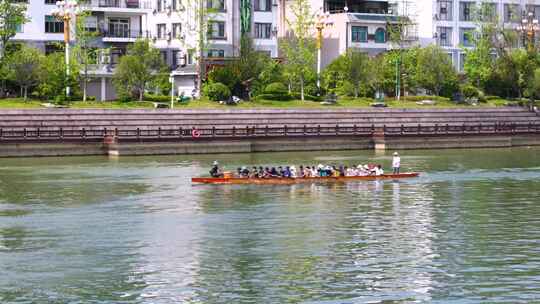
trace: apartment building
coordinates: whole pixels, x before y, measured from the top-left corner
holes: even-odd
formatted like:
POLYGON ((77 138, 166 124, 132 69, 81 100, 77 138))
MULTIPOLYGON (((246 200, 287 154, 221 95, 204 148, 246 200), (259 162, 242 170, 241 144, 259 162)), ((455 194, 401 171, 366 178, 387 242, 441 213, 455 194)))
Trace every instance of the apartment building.
MULTIPOLYGON (((79 5, 91 13, 86 19, 87 28, 100 34, 95 44, 96 49, 107 48, 109 53, 99 52, 98 63, 90 69, 94 79, 88 86, 89 95, 96 96, 96 100, 109 100, 117 98, 111 81, 115 66, 121 56, 125 54, 129 44, 140 38, 149 38, 160 51, 165 62, 170 66, 171 76, 177 94, 191 95, 196 87, 199 25, 197 23, 197 6, 199 2, 195 0, 87 0, 79 5)), ((265 53, 274 58, 279 57, 278 39, 287 35, 288 29, 286 19, 290 17, 289 0, 205 0, 204 5, 210 8, 208 28, 208 41, 203 55, 210 64, 222 64, 231 58, 238 56, 240 51, 240 39, 242 31, 252 36, 255 49, 265 53)), ((326 65, 349 48, 355 48, 372 55, 394 48, 388 41, 388 27, 399 22, 399 4, 387 1, 369 0, 311 0, 312 11, 328 12, 331 25, 323 31, 322 66, 326 65)), ((64 23, 55 19, 52 15, 56 2, 52 0, 29 0, 28 11, 31 21, 20 28, 15 40, 31 43, 45 52, 55 51, 58 42, 63 42, 64 23)))
MULTIPOLYGON (((240 51, 240 40, 242 31, 241 18, 242 12, 249 15, 250 22, 249 33, 253 39, 253 43, 256 50, 263 52, 274 58, 278 56, 277 18, 278 14, 277 3, 272 0, 256 0, 252 2, 250 7, 242 8, 242 0, 206 0, 204 4, 208 10, 207 18, 209 21, 207 26, 208 40, 205 47, 204 54, 210 64, 222 64, 229 59, 238 56, 240 51)), ((174 80, 175 90, 189 96, 195 87, 197 78, 198 34, 199 26, 197 22, 197 1, 161 0, 155 0, 153 4, 153 10, 149 17, 148 29, 151 31, 154 44, 160 51, 164 60, 171 68, 171 75, 174 80)))
POLYGON ((498 22, 505 27, 516 29, 520 23, 522 18, 522 14, 530 11, 534 13, 536 18, 540 18, 540 1, 535 0, 531 1, 515 0, 481 1, 453 0, 425 0, 423 7, 422 16, 420 19, 421 36, 424 44, 431 43, 435 43, 447 51, 454 65, 458 71, 463 71, 463 67, 465 60, 465 49, 473 47, 472 34, 478 26, 479 19, 492 22, 498 22), (476 12, 480 9, 485 13, 479 18, 476 12), (539 4, 532 4, 535 2, 539 4))
MULTIPOLYGON (((94 79, 88 86, 88 94, 99 100, 108 100, 116 98, 115 90, 112 85, 112 69, 122 55, 126 53, 127 45, 142 37, 149 37, 146 29, 147 17, 151 9, 150 3, 143 0, 89 0, 83 2, 79 2, 79 6, 90 13, 85 22, 88 30, 98 32, 98 37, 92 46, 96 49, 107 49, 111 51, 106 54, 99 54, 99 64, 92 66, 91 73, 94 79)), ((56 7, 56 0, 29 0, 27 14, 31 21, 21 26, 13 40, 30 44, 48 53, 59 50, 59 44, 64 42, 64 22, 56 19, 51 13, 56 7)), ((70 35, 74 43, 74 35, 70 35)))

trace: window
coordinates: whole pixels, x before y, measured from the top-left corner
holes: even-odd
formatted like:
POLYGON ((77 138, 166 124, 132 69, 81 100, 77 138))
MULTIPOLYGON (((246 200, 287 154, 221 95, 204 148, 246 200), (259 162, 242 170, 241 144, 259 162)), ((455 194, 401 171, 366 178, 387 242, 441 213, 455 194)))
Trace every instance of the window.
POLYGON ((519 5, 517 4, 505 4, 504 7, 504 22, 519 22, 519 5))
POLYGON ((386 41, 386 33, 384 29, 382 28, 378 28, 375 33, 375 42, 378 43, 385 43, 386 41))
POLYGON ((437 41, 439 46, 451 46, 452 44, 452 28, 450 27, 438 27, 437 30, 437 41))
POLYGON ((272 24, 270 23, 255 23, 255 37, 253 38, 262 39, 270 39, 271 37, 271 32, 272 24))
POLYGON ((194 51, 195 50, 188 50, 187 63, 188 65, 192 65, 194 61, 193 55, 194 51))
POLYGON ((351 39, 352 37, 352 42, 367 42, 367 36, 368 28, 364 26, 352 26, 352 32, 351 39))
POLYGON ((534 17, 536 18, 540 17, 540 5, 526 5, 526 12, 533 12, 534 17))
POLYGON ((208 50, 208 57, 211 58, 224 58, 225 56, 224 50, 218 50, 214 49, 212 50, 208 50))
POLYGON ((172 53, 172 67, 176 69, 179 65, 180 59, 181 54, 179 50, 173 50, 172 53))
POLYGON ((219 11, 225 11, 225 0, 207 0, 207 8, 209 9, 213 9, 219 11))
POLYGON ((257 11, 271 11, 272 1, 273 0, 254 0, 254 10, 257 11))
POLYGON ((166 24, 157 24, 157 38, 160 39, 165 39, 166 37, 166 24))
POLYGON ((179 11, 181 8, 182 7, 181 0, 171 0, 172 4, 172 10, 175 11, 179 11))
POLYGON ((86 16, 84 20, 85 24, 84 25, 86 31, 92 32, 96 32, 97 30, 98 23, 97 18, 97 16, 86 16))
POLYGON ((55 5, 56 3, 56 1, 54 0, 46 0, 43 2, 47 5, 55 5))
POLYGON ((481 3, 481 17, 483 21, 495 21, 495 20, 497 16, 497 4, 495 3, 481 3))
POLYGON ((461 28, 460 31, 460 43, 464 46, 473 46, 474 44, 473 42, 474 28, 461 28))
POLYGON ((439 20, 449 21, 452 20, 452 1, 444 0, 440 0, 438 1, 439 11, 439 20))
POLYGON ((213 21, 209 23, 208 30, 208 36, 212 39, 225 39, 225 22, 219 21, 213 21))
POLYGON ((172 33, 173 39, 180 39, 182 30, 181 23, 173 23, 172 26, 172 33))
POLYGON ((15 30, 16 33, 22 33, 23 31, 23 24, 17 23, 19 24, 11 24, 8 26, 6 27, 9 28, 11 30, 15 30))
POLYGON ((160 51, 160 54, 163 61, 163 63, 167 64, 168 62, 167 58, 168 56, 168 52, 166 51, 160 51))
POLYGON ((156 10, 159 12, 163 12, 165 10, 166 6, 165 0, 157 0, 156 5, 156 10))
POLYGON ((472 21, 472 13, 474 2, 460 2, 460 21, 472 21))
POLYGON ((63 51, 61 44, 55 43, 49 43, 45 45, 45 54, 48 55, 54 53, 63 51))
POLYGON ((55 17, 51 16, 45 16, 45 32, 48 33, 63 33, 64 31, 64 25, 63 21, 58 21, 55 17))
POLYGON ((118 18, 110 18, 109 21, 109 28, 108 37, 111 37, 126 38, 130 37, 130 19, 118 18))

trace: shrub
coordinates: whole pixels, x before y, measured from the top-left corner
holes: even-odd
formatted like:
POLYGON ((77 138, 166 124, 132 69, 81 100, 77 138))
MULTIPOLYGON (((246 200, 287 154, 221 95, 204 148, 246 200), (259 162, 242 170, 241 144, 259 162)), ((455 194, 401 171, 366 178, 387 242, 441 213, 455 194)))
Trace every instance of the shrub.
POLYGON ((286 93, 284 94, 261 94, 257 96, 257 99, 260 100, 267 100, 284 101, 288 101, 293 99, 293 98, 290 94, 286 93))
POLYGON ((221 83, 217 82, 218 83, 211 83, 206 85, 204 89, 204 93, 209 99, 213 101, 218 101, 227 100, 231 97, 231 92, 229 88, 225 85, 221 83))
POLYGON ((419 96, 404 96, 403 99, 407 101, 413 101, 413 102, 425 100, 432 100, 440 102, 445 102, 450 101, 450 99, 445 97, 437 96, 421 95, 417 95, 419 96))
POLYGON ((464 85, 461 89, 462 92, 465 98, 478 98, 479 96, 479 90, 475 87, 471 85, 464 85))
POLYGON ((278 82, 273 82, 275 83, 270 83, 270 84, 266 86, 263 92, 265 94, 279 94, 283 95, 284 94, 288 94, 288 90, 286 86, 282 83, 278 82))
MULTIPOLYGON (((304 94, 304 99, 310 101, 323 101, 324 98, 320 96, 316 96, 308 94, 304 94)), ((296 99, 301 99, 301 94, 299 93, 295 93, 291 95, 296 99)))
POLYGON ((159 95, 149 94, 145 94, 144 96, 144 100, 152 102, 170 102, 171 97, 166 95, 159 95))

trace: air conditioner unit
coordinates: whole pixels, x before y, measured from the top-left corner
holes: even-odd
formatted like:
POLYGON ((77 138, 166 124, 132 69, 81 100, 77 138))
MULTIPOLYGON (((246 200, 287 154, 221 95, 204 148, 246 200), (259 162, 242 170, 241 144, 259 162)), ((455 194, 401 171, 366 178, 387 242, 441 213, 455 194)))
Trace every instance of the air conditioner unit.
POLYGON ((434 20, 439 20, 439 15, 438 14, 434 14, 434 20))
POLYGON ((433 36, 434 39, 437 39, 438 37, 438 33, 434 33, 433 36))
POLYGON ((173 33, 169 32, 166 34, 167 40, 167 41, 171 41, 172 39, 172 34, 173 33))

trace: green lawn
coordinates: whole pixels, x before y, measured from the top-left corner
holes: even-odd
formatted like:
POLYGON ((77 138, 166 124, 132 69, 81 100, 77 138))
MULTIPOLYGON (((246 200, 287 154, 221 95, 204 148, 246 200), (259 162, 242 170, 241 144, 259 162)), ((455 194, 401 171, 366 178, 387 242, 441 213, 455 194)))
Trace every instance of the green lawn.
MULTIPOLYGON (((370 99, 352 99, 342 98, 334 105, 322 105, 318 102, 310 101, 293 100, 289 101, 281 101, 259 100, 246 102, 242 102, 238 105, 224 105, 204 99, 200 100, 192 101, 182 104, 175 104, 175 109, 191 109, 212 108, 216 109, 253 108, 355 108, 370 107, 374 101, 370 99)), ((390 108, 446 108, 469 107, 484 107, 503 106, 508 102, 503 99, 494 99, 484 103, 480 103, 476 106, 471 106, 460 104, 458 105, 450 101, 439 101, 434 105, 419 105, 413 101, 405 101, 387 100, 386 103, 390 108)), ((135 101, 129 102, 121 102, 117 101, 109 102, 102 102, 90 101, 86 102, 78 101, 70 103, 69 108, 93 108, 116 109, 145 108, 153 108, 153 103, 148 101, 139 102, 135 101)), ((13 98, 11 99, 0 99, 0 109, 15 109, 38 108, 46 108, 41 105, 44 101, 34 100, 23 101, 23 99, 13 98)))

